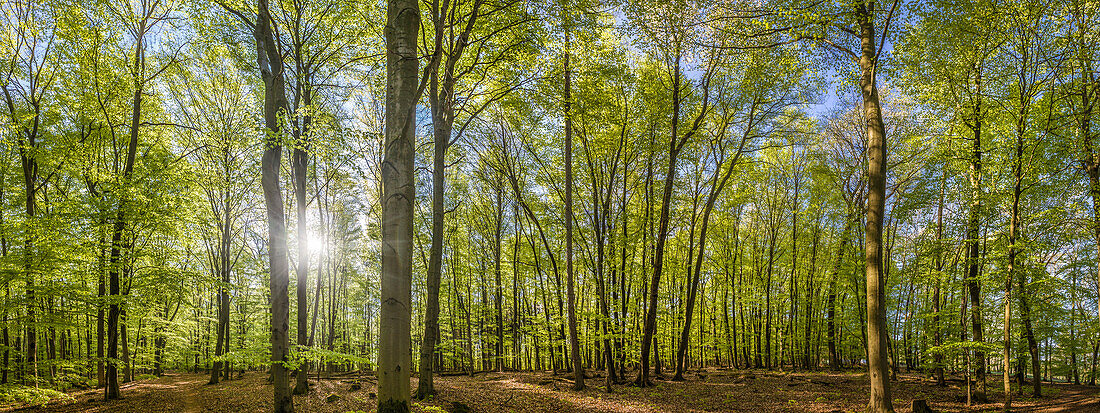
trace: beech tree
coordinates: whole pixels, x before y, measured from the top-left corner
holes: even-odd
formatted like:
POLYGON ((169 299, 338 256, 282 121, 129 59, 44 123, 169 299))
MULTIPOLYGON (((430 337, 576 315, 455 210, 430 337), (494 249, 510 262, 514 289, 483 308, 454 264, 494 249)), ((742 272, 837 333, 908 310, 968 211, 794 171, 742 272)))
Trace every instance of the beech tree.
POLYGON ((0 4, 0 75, 4 110, 0 127, 0 398, 62 398, 62 391, 103 391, 103 409, 118 410, 165 390, 201 384, 212 400, 237 400, 236 386, 270 386, 270 410, 332 409, 398 411, 426 408, 535 408, 563 401, 583 410, 599 393, 601 406, 633 400, 638 385, 657 408, 674 409, 689 396, 699 409, 722 410, 734 401, 695 392, 705 384, 773 383, 803 376, 806 388, 836 387, 836 396, 802 392, 777 405, 770 396, 735 401, 762 408, 849 408, 867 393, 869 411, 891 411, 913 391, 891 393, 891 384, 943 387, 920 393, 934 409, 1026 409, 1084 394, 1097 376, 1097 234, 1096 75, 1096 5, 1089 2, 762 2, 634 1, 622 3, 488 0, 377 3, 336 1, 99 2, 13 1, 0 4), (820 373, 865 370, 869 380, 814 382, 820 373), (495 389, 532 389, 508 401, 494 399, 495 389))
POLYGON ((384 157, 381 165, 382 183, 382 226, 381 295, 379 335, 380 339, 378 364, 379 382, 378 408, 380 412, 404 412, 409 410, 409 379, 411 371, 411 296, 414 192, 413 157, 416 103, 418 99, 418 62, 416 52, 420 18, 419 4, 415 1, 405 0, 392 0, 388 2, 385 34, 387 41, 385 134, 384 157))

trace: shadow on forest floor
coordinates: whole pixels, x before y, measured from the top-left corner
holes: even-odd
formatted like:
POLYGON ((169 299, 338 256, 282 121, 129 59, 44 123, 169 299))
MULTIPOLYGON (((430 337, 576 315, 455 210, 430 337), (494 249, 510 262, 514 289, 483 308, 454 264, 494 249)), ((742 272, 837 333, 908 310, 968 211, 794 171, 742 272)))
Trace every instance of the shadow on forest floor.
MULTIPOLYGON (((437 377, 436 382, 439 394, 430 401, 414 402, 413 411, 428 412, 451 411, 456 405, 464 405, 474 412, 703 412, 716 411, 781 412, 856 412, 864 410, 867 394, 867 379, 863 372, 788 372, 753 370, 708 369, 687 374, 684 382, 655 380, 656 387, 642 388, 617 385, 610 394, 603 390, 605 379, 596 376, 586 381, 590 388, 579 392, 571 391, 572 380, 563 374, 555 375, 546 372, 502 373, 480 373, 473 377, 459 376, 437 377)), ((153 413, 160 412, 270 412, 272 401, 271 388, 264 373, 248 372, 242 378, 206 386, 208 375, 179 373, 155 379, 129 383, 122 387, 123 400, 103 402, 101 390, 89 390, 71 393, 75 401, 38 407, 0 407, 0 411, 153 413)), ((964 383, 960 380, 949 382, 947 387, 937 387, 926 377, 913 374, 901 374, 893 387, 894 405, 899 412, 908 412, 912 399, 926 399, 934 410, 948 412, 977 411, 999 411, 1001 398, 998 383, 990 382, 990 403, 966 408, 964 383)), ((296 410, 300 412, 326 412, 373 411, 375 407, 373 376, 359 380, 354 374, 310 381, 314 383, 310 394, 295 397, 296 410)), ((1044 397, 1038 399, 1017 396, 1013 402, 1014 411, 1041 412, 1100 412, 1100 388, 1065 384, 1044 385, 1044 397)))

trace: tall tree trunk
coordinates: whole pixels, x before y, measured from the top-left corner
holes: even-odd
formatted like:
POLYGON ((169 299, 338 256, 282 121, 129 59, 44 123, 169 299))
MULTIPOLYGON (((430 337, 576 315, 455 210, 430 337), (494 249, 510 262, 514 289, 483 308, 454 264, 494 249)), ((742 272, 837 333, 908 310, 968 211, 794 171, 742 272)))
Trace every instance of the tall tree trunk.
POLYGON ((863 100, 863 113, 866 120, 868 170, 867 174, 868 184, 865 232, 867 327, 867 346, 870 383, 870 398, 868 412, 893 412, 890 383, 887 377, 889 367, 886 354, 887 334, 886 330, 885 283, 883 272, 883 239, 882 228, 885 210, 887 170, 887 144, 876 80, 878 61, 875 32, 873 2, 870 10, 864 3, 856 3, 856 10, 861 48, 859 60, 860 84, 863 100))
MULTIPOLYGON (((118 356, 119 327, 121 311, 120 300, 120 274, 127 261, 122 255, 126 242, 122 239, 127 229, 127 211, 129 201, 125 190, 118 203, 112 234, 108 270, 110 304, 108 310, 108 336, 105 398, 109 400, 120 398, 118 378, 118 356)), ((147 20, 141 20, 138 27, 133 65, 134 71, 133 85, 134 89, 131 108, 131 117, 129 127, 129 139, 122 177, 123 186, 130 184, 135 162, 141 118, 141 109, 144 83, 143 70, 145 62, 144 49, 144 38, 147 20)))
MULTIPOLYGON (((982 63, 977 68, 976 86, 977 92, 975 96, 974 117, 971 127, 973 132, 973 147, 970 166, 971 170, 970 178, 972 189, 967 235, 968 252, 967 257, 967 285, 971 309, 970 310, 973 341, 979 343, 983 342, 983 332, 981 304, 981 287, 979 278, 981 265, 980 258, 980 248, 981 186, 982 172, 981 157, 982 151, 981 140, 983 111, 982 100, 982 63)), ((973 361, 977 385, 973 392, 973 400, 983 404, 986 400, 986 390, 985 352, 979 348, 974 350, 974 357, 973 361)))
POLYGON ((593 230, 595 234, 597 251, 594 270, 596 277, 596 282, 598 298, 598 306, 601 317, 599 321, 599 334, 603 337, 599 356, 606 364, 606 391, 611 393, 614 380, 614 361, 608 333, 608 326, 610 319, 607 290, 605 276, 606 233, 605 216, 608 212, 606 200, 602 200, 598 185, 598 178, 596 172, 591 172, 594 168, 590 150, 585 152, 589 155, 589 168, 591 175, 593 202, 593 230))
POLYGON ((1037 341, 1035 337, 1032 325, 1030 305, 1027 299, 1028 295, 1028 285, 1027 276, 1025 271, 1016 271, 1018 286, 1017 296, 1019 300, 1020 311, 1020 315, 1023 326, 1022 334, 1027 344, 1030 355, 1033 379, 1032 383, 1034 397, 1041 397, 1041 384, 1039 350, 1037 341))
MULTIPOLYGON (((119 322, 120 326, 120 338, 122 354, 121 356, 121 360, 123 367, 123 383, 128 383, 133 381, 132 370, 132 366, 130 354, 128 328, 128 315, 124 306, 120 311, 120 318, 119 322)), ((128 269, 126 278, 129 279, 132 275, 128 269)))
POLYGON ((268 227, 268 260, 270 279, 269 290, 270 310, 271 373, 274 385, 274 412, 285 413, 294 411, 288 371, 285 363, 289 361, 289 269, 285 215, 279 176, 281 167, 282 149, 279 119, 287 113, 288 104, 285 89, 283 57, 275 40, 272 20, 267 0, 258 0, 258 13, 254 34, 257 44, 257 61, 264 87, 264 123, 265 127, 264 150, 261 161, 261 180, 268 227))
MULTIPOLYGON (((609 217, 611 213, 611 203, 614 192, 616 174, 621 157, 626 135, 626 129, 624 125, 619 136, 620 138, 614 154, 608 161, 610 165, 610 171, 603 171, 595 158, 593 146, 584 134, 580 134, 585 153, 585 157, 590 177, 592 201, 592 224, 596 247, 596 253, 594 265, 599 309, 601 317, 598 321, 598 328, 602 338, 599 358, 607 371, 605 387, 608 392, 612 392, 612 386, 616 380, 614 351, 608 331, 614 330, 608 287, 607 274, 609 226, 609 217), (609 177, 605 183, 603 178, 605 175, 609 177)), ((611 272, 612 291, 614 291, 614 281, 616 274, 614 266, 611 272)), ((614 246, 609 248, 614 254, 614 246)))
POLYGON ((682 52, 677 44, 675 60, 673 63, 672 84, 671 132, 669 140, 669 150, 668 165, 662 195, 660 215, 655 254, 652 265, 653 269, 649 283, 648 301, 644 324, 643 337, 641 343, 641 367, 635 384, 640 387, 645 387, 651 385, 649 378, 649 351, 655 335, 659 287, 662 273, 665 248, 668 232, 672 190, 677 176, 677 159, 686 139, 679 136, 678 128, 680 119, 681 89, 682 74, 681 63, 682 52))
MULTIPOLYGON (((7 384, 9 380, 10 357, 11 345, 8 323, 9 319, 10 297, 10 283, 5 283, 2 320, 0 320, 3 324, 2 331, 3 360, 0 384, 7 384)), ((6 259, 8 254, 8 245, 7 228, 4 221, 3 208, 0 208, 0 259, 6 259)), ((6 185, 5 173, 0 173, 0 199, 5 199, 6 185)), ((0 162, 4 162, 4 169, 6 169, 7 159, 7 153, 5 152, 1 155, 0 162)))
MULTIPOLYGON (((519 255, 520 243, 523 231, 522 218, 519 214, 518 207, 513 203, 513 213, 512 215, 516 230, 513 242, 512 269, 513 280, 512 289, 512 310, 510 315, 512 338, 512 364, 511 368, 516 371, 523 370, 522 346, 524 339, 521 329, 520 303, 522 297, 525 303, 527 298, 522 296, 520 286, 519 255)), ((525 311, 527 306, 523 305, 525 311)))
MULTIPOLYGON (((1097 103, 1096 74, 1093 66, 1095 62, 1088 38, 1090 28, 1089 17, 1081 13, 1074 13, 1073 26, 1079 28, 1074 39, 1080 49, 1076 59, 1080 79, 1076 84, 1080 86, 1077 95, 1080 99, 1080 111, 1078 115, 1078 133, 1084 153, 1082 166, 1088 177, 1088 194, 1092 201, 1091 221, 1093 238, 1096 246, 1094 287, 1096 294, 1100 297, 1100 156, 1094 148, 1096 135, 1093 131, 1092 122, 1097 103)), ((1094 339, 1096 343, 1093 347, 1093 371, 1089 378, 1090 385, 1094 384, 1098 373, 1096 369, 1098 354, 1100 350, 1100 337, 1094 339)), ((1100 322, 1100 301, 1097 301, 1097 321, 1100 322)))
POLYGON ((827 301, 826 305, 827 309, 827 341, 830 357, 830 369, 836 371, 840 370, 841 362, 837 347, 837 340, 839 336, 837 329, 836 312, 836 302, 838 297, 837 282, 843 263, 843 258, 846 252, 848 246, 849 238, 854 219, 853 215, 845 215, 845 221, 839 244, 838 245, 833 268, 829 277, 829 283, 827 301))
POLYGON ((494 279, 493 308, 495 341, 494 345, 493 364, 496 371, 503 371, 504 365, 504 356, 503 352, 504 346, 503 310, 502 267, 502 244, 504 225, 503 220, 504 212, 502 188, 494 183, 494 190, 496 201, 494 215, 493 242, 492 251, 493 255, 494 279))
POLYGON ((382 210, 382 239, 381 298, 379 336, 378 387, 378 409, 380 413, 409 412, 409 383, 411 363, 411 298, 413 223, 413 213, 415 202, 414 149, 418 79, 417 40, 420 27, 419 3, 414 0, 388 0, 386 26, 387 88, 385 109, 385 154, 381 169, 383 187, 382 210))
POLYGON ((433 0, 431 13, 435 32, 433 55, 429 67, 429 98, 433 127, 432 210, 431 242, 426 278, 427 295, 425 305, 425 316, 423 338, 420 351, 419 376, 416 398, 423 399, 435 393, 433 373, 431 360, 434 356, 439 334, 438 320, 439 314, 439 293, 442 265, 443 232, 444 228, 445 162, 446 152, 451 142, 452 127, 450 109, 452 102, 452 93, 445 80, 443 94, 440 90, 439 71, 436 67, 443 54, 443 38, 445 31, 443 19, 438 0, 433 0))
POLYGON ((563 23, 565 32, 565 51, 563 59, 564 79, 565 86, 564 95, 564 116, 565 140, 564 145, 565 169, 565 217, 567 298, 570 351, 574 376, 573 390, 581 390, 585 389, 584 376, 584 368, 581 362, 581 356, 576 323, 576 301, 574 283, 573 242, 573 221, 572 198, 573 179, 572 164, 572 129, 571 98, 570 43, 571 17, 566 17, 563 23))
POLYGON ((105 334, 106 321, 104 304, 104 300, 107 291, 106 276, 108 253, 106 247, 106 240, 107 212, 101 210, 103 218, 102 227, 96 229, 99 233, 99 242, 97 245, 97 253, 99 256, 99 265, 97 269, 97 338, 96 343, 97 387, 106 387, 105 358, 105 334))
MULTIPOLYGON (((226 209, 228 202, 222 204, 223 217, 219 217, 219 234, 218 247, 215 260, 219 284, 217 285, 218 313, 217 338, 215 356, 219 357, 229 350, 227 341, 229 325, 229 295, 228 291, 229 285, 229 251, 231 239, 231 234, 229 225, 230 221, 229 213, 226 209)), ((208 384, 214 384, 218 383, 223 363, 219 358, 214 362, 208 384)), ((223 196, 223 201, 228 201, 229 194, 227 189, 223 196)))
MULTIPOLYGON (((296 275, 297 338, 296 342, 300 349, 309 346, 307 326, 309 309, 307 295, 310 260, 310 253, 306 186, 309 157, 307 136, 309 119, 308 114, 300 130, 295 130, 296 140, 293 151, 292 160, 292 170, 296 209, 297 256, 296 275)), ((307 379, 309 367, 309 362, 301 362, 296 372, 296 384, 293 390, 293 394, 306 394, 309 389, 307 379)), ((309 110, 310 95, 312 91, 307 87, 300 101, 306 105, 299 105, 298 110, 309 110)))
MULTIPOLYGON (((563 317, 565 312, 563 301, 561 294, 561 281, 560 272, 555 253, 548 240, 545 231, 527 202, 526 201, 520 189, 514 166, 506 159, 506 163, 509 181, 515 195, 517 201, 527 217, 530 219, 535 226, 544 249, 549 257, 554 275, 557 288, 556 294, 554 294, 557 299, 558 316, 563 317)), ((558 368, 558 362, 554 353, 553 346, 551 343, 552 369, 556 372, 558 368)), ((535 257, 536 267, 538 267, 538 254, 532 244, 532 253, 535 257)), ((564 331, 564 326, 559 324, 559 333, 564 341, 565 336, 564 331)), ((548 337, 552 337, 552 328, 547 320, 548 337)), ((545 317, 549 317, 548 313, 545 317)))
POLYGON ((791 273, 789 283, 789 296, 788 298, 790 302, 787 331, 784 335, 784 337, 788 344, 788 353, 792 368, 796 366, 795 356, 796 346, 796 340, 794 339, 795 327, 797 322, 798 306, 797 276, 798 272, 798 224, 799 194, 801 178, 797 177, 794 183, 793 194, 791 209, 792 215, 791 222, 792 226, 791 241, 791 273))
POLYGON ((810 267, 807 273, 805 316, 803 342, 802 364, 803 368, 808 369, 814 368, 817 364, 817 360, 811 361, 811 332, 813 323, 814 305, 814 298, 818 295, 815 291, 814 278, 816 268, 817 254, 821 236, 821 215, 819 215, 816 223, 813 229, 813 239, 811 248, 810 267))
MULTIPOLYGON (((440 119, 433 105, 432 118, 433 116, 434 146, 432 181, 432 215, 431 242, 427 272, 424 332, 420 350, 419 379, 416 398, 423 399, 435 393, 432 365, 431 361, 435 354, 439 331, 438 321, 439 317, 439 293, 442 268, 442 256, 444 221, 445 156, 450 137, 450 129, 440 119)), ((435 103, 436 76, 432 76, 432 85, 431 100, 435 103)))
MULTIPOLYGON (((26 325, 25 346, 26 354, 24 362, 28 369, 24 374, 24 380, 30 380, 37 386, 37 349, 36 296, 34 258, 35 237, 29 230, 24 243, 23 260, 23 269, 26 288, 26 325)), ((36 155, 32 153, 26 153, 21 155, 25 182, 25 209, 26 219, 33 222, 36 214, 36 194, 38 167, 36 155)), ((34 141, 36 133, 28 133, 27 145, 33 150, 36 146, 34 141)), ((37 116, 35 116, 35 129, 37 129, 37 116)))
POLYGON ((741 153, 739 149, 730 165, 725 166, 726 170, 722 173, 721 169, 725 163, 723 158, 718 164, 719 169, 711 180, 711 186, 704 207, 699 234, 699 243, 693 272, 688 274, 691 278, 687 298, 684 326, 681 333, 677 355, 676 373, 673 380, 683 380, 685 357, 689 340, 689 335, 692 323, 696 298, 702 271, 702 263, 705 257, 705 246, 710 217, 716 202, 731 177, 741 153))
POLYGON ((1025 137, 1027 107, 1024 103, 1023 92, 1021 91, 1021 106, 1017 124, 1015 150, 1013 161, 1013 173, 1014 181, 1009 233, 1008 272, 1005 283, 1004 311, 1003 316, 1004 331, 1003 356, 1003 376, 1004 398, 1003 410, 1007 412, 1011 410, 1011 380, 1010 376, 1011 360, 1011 295, 1014 274, 1017 270, 1017 258, 1020 251, 1016 243, 1020 237, 1020 202, 1023 189, 1023 157, 1025 137))
POLYGON ((934 373, 936 385, 941 387, 945 386, 943 352, 941 348, 943 344, 943 329, 941 325, 941 317, 942 305, 941 292, 943 280, 944 258, 943 241, 943 213, 945 200, 946 182, 946 173, 941 180, 941 188, 936 218, 936 236, 937 240, 935 262, 935 279, 933 289, 933 313, 932 317, 933 337, 933 343, 938 349, 933 353, 934 373))
POLYGON ((776 259, 779 225, 777 221, 774 228, 768 228, 768 253, 764 285, 764 293, 765 297, 764 304, 764 327, 763 331, 764 337, 764 367, 770 371, 773 366, 772 337, 772 289, 774 270, 774 266, 776 259))
MULTIPOLYGON (((41 119, 41 91, 37 90, 37 77, 30 82, 30 93, 24 96, 33 112, 29 125, 24 124, 25 121, 17 110, 13 97, 6 83, 2 89, 10 116, 11 125, 22 125, 16 133, 15 145, 18 150, 23 175, 25 218, 29 225, 33 225, 37 211, 37 195, 39 177, 38 151, 40 146, 37 140, 39 136, 41 119)), ((26 295, 26 316, 24 321, 26 342, 25 367, 28 371, 22 372, 24 381, 31 379, 37 387, 37 336, 36 313, 35 260, 34 253, 36 238, 33 231, 28 230, 25 234, 22 269, 26 295)), ((10 74, 6 81, 12 81, 10 74)), ((28 65, 28 70, 32 69, 32 65, 28 65)), ((31 48, 32 56, 35 49, 31 48)))

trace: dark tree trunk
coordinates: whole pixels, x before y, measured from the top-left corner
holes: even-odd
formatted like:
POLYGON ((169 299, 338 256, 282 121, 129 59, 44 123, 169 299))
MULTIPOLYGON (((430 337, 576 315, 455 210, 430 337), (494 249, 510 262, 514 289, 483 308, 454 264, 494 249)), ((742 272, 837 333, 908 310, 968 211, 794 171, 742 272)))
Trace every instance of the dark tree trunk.
POLYGON ((268 261, 270 277, 269 293, 270 309, 271 373, 274 385, 274 411, 278 413, 294 412, 288 369, 285 364, 289 355, 289 270, 286 227, 282 193, 279 176, 281 167, 282 149, 279 119, 287 113, 288 102, 286 97, 285 88, 283 56, 275 39, 273 25, 267 0, 258 0, 258 13, 254 34, 257 44, 257 60, 264 86, 264 123, 265 127, 264 150, 261 161, 261 185, 263 192, 268 228, 268 261))
MULTIPOLYGON (((126 243, 123 239, 127 226, 127 211, 129 201, 124 191, 118 205, 112 232, 108 271, 110 303, 108 310, 108 333, 106 377, 107 383, 105 394, 107 400, 120 398, 118 378, 118 356, 119 327, 121 311, 120 298, 120 274, 127 261, 122 255, 126 243)), ((133 81, 134 91, 131 108, 132 112, 129 128, 129 139, 122 177, 124 185, 130 184, 135 162, 140 126, 144 79, 138 77, 144 74, 135 74, 133 81)), ((144 37, 147 20, 142 20, 138 27, 134 60, 134 68, 144 67, 144 37)))
MULTIPOLYGON (((303 129, 293 131, 297 136, 292 157, 292 170, 296 209, 297 251, 298 260, 295 273, 296 277, 297 319, 297 345, 301 348, 309 346, 307 326, 309 312, 307 295, 310 259, 308 228, 308 216, 306 196, 306 180, 309 158, 306 139, 308 120, 307 125, 303 125, 303 129)), ((293 390, 293 394, 305 394, 309 391, 307 379, 309 367, 309 362, 303 362, 298 367, 296 374, 296 384, 293 390)), ((307 90, 303 97, 303 102, 307 102, 305 108, 299 106, 299 109, 308 109, 309 96, 311 92, 307 90)))
MULTIPOLYGON (((676 370, 673 380, 683 380, 685 357, 689 340, 689 335, 692 323, 696 298, 702 271, 702 263, 705 257, 705 246, 710 217, 718 198, 721 194, 733 173, 737 162, 741 154, 740 149, 729 165, 725 165, 724 154, 718 164, 719 168, 711 180, 712 184, 705 202, 700 226, 697 255, 694 264, 694 270, 688 275, 691 277, 686 306, 685 319, 679 342, 676 370), (720 170, 724 165, 726 169, 724 173, 720 170)), ((743 141, 741 147, 745 146, 743 141)))
POLYGON ((566 17, 564 23, 566 45, 563 63, 565 89, 564 93, 565 163, 565 201, 566 257, 567 298, 570 351, 574 376, 573 390, 581 390, 585 389, 584 376, 584 368, 581 362, 581 351, 577 332, 576 317, 576 302, 574 281, 573 254, 573 221, 572 198, 573 179, 572 164, 572 132, 570 50, 570 18, 566 17))

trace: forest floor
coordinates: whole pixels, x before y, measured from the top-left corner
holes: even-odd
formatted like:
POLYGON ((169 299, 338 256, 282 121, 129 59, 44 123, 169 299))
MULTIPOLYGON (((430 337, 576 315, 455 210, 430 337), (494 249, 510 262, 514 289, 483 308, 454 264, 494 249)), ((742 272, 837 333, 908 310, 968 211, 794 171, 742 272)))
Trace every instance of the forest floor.
MULTIPOLYGON (((572 381, 565 376, 546 373, 479 373, 475 377, 461 376, 437 377, 436 384, 439 394, 430 401, 414 402, 412 412, 468 411, 473 412, 697 412, 740 411, 763 412, 858 412, 864 409, 867 399, 867 378, 864 372, 793 372, 709 369, 687 375, 687 382, 656 380, 657 386, 643 389, 617 385, 610 394, 602 390, 605 379, 594 377, 588 380, 589 389, 579 392, 570 391, 572 381)), ((0 412, 106 412, 135 413, 172 412, 266 412, 272 410, 271 386, 262 372, 248 372, 242 378, 207 386, 208 375, 183 373, 168 374, 160 378, 129 383, 122 386, 122 400, 108 402, 102 401, 102 390, 87 390, 70 393, 72 400, 40 406, 0 406, 0 412)), ((999 382, 990 381, 991 403, 966 407, 963 380, 949 381, 948 387, 937 387, 925 376, 901 374, 893 387, 894 404, 899 412, 909 412, 912 399, 925 399, 936 412, 1000 411, 999 382)), ((296 410, 300 412, 373 412, 376 403, 373 377, 365 377, 359 389, 352 391, 357 376, 343 376, 317 380, 308 395, 295 397, 296 410)), ((1015 411, 1044 412, 1100 412, 1100 388, 1065 384, 1044 384, 1042 399, 1017 395, 1013 405, 1015 411)))

